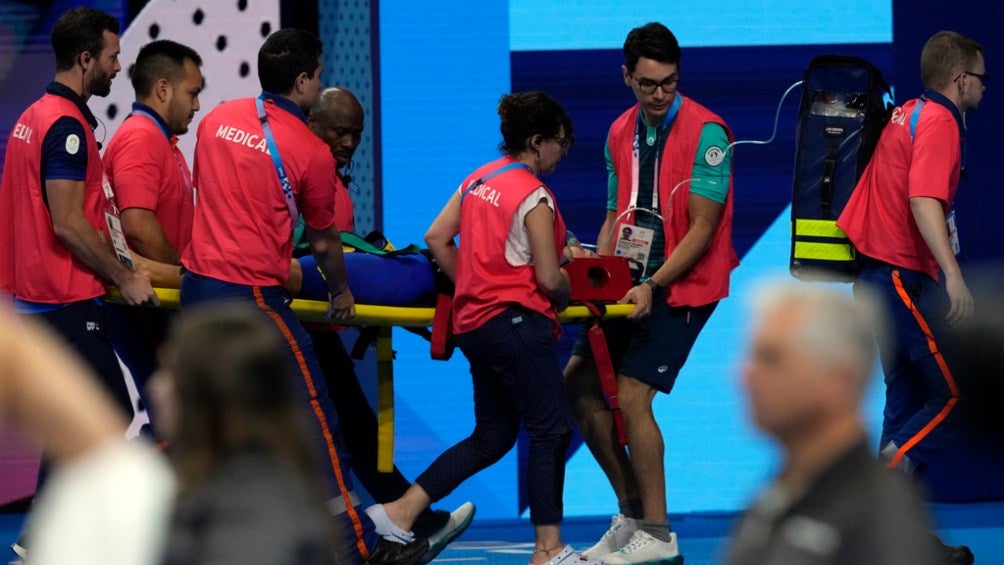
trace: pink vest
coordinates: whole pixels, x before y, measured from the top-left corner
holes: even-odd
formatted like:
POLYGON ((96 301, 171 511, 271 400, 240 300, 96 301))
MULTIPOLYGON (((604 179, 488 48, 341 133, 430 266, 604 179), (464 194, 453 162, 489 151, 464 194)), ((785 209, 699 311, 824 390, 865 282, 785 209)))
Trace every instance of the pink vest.
MULTIPOLYGON (((510 226, 522 202, 543 183, 528 170, 520 166, 506 171, 479 184, 464 195, 461 204, 460 238, 453 320, 455 334, 475 330, 514 302, 554 320, 556 336, 561 334, 554 306, 538 285, 532 265, 511 266, 505 258, 505 245, 510 226)), ((509 156, 482 166, 465 179, 461 189, 503 167, 517 162, 509 156)), ((561 255, 566 242, 566 228, 560 213, 555 209, 554 224, 555 254, 561 255)))
MULTIPOLYGON (((685 182, 673 193, 672 189, 686 179, 692 178, 698 144, 702 128, 707 123, 716 123, 725 128, 731 143, 732 134, 722 119, 691 99, 684 97, 665 144, 659 174, 659 199, 666 243, 665 256, 669 256, 689 228, 688 203, 691 184, 685 182)), ((724 209, 710 244, 704 255, 682 276, 667 286, 667 303, 672 306, 703 306, 728 296, 730 272, 739 262, 732 244, 733 182, 730 174, 728 191, 724 209)), ((640 106, 635 105, 616 119, 611 126, 609 133, 609 148, 618 177, 617 214, 621 214, 629 207, 631 190, 632 146, 640 106)), ((633 220, 628 214, 625 219, 633 220)))
POLYGON ((68 303, 102 296, 105 291, 103 282, 95 273, 75 258, 67 247, 55 235, 50 214, 43 200, 43 188, 40 174, 43 140, 50 127, 61 117, 68 116, 78 120, 84 125, 85 138, 78 149, 87 151, 88 161, 84 186, 83 213, 96 230, 105 231, 103 213, 105 199, 102 188, 102 167, 96 140, 84 116, 73 102, 62 97, 47 93, 24 112, 18 120, 8 143, 0 194, 0 290, 13 294, 22 300, 45 303, 68 303))

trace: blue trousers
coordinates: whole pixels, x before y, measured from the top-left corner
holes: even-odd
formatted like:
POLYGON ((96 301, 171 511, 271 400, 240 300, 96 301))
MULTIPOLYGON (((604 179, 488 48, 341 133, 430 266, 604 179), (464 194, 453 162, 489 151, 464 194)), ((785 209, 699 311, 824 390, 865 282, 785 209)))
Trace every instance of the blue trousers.
POLYGON ((499 460, 515 445, 521 422, 531 438, 527 462, 527 494, 530 510, 530 522, 536 525, 557 524, 562 521, 565 456, 574 424, 569 400, 564 387, 551 320, 540 314, 518 306, 512 306, 477 329, 457 336, 457 343, 471 365, 475 410, 475 428, 471 435, 446 451, 416 480, 434 501, 441 499, 469 477, 499 460))
POLYGON ((343 558, 352 563, 368 558, 378 541, 372 521, 353 504, 355 496, 349 471, 349 456, 341 438, 340 424, 314 351, 310 336, 290 307, 293 298, 285 288, 277 286, 247 286, 223 281, 189 272, 183 278, 180 299, 183 308, 205 301, 243 301, 253 304, 267 314, 280 333, 287 348, 285 352, 295 393, 305 402, 310 430, 313 434, 317 453, 327 482, 329 498, 344 501, 345 511, 337 514, 338 525, 343 534, 343 558))
POLYGON ((99 299, 91 299, 69 304, 62 308, 39 314, 24 314, 36 321, 40 320, 51 329, 55 330, 92 369, 105 389, 122 409, 125 416, 131 420, 134 410, 122 370, 112 345, 111 330, 104 301, 99 299))
POLYGON ((948 354, 944 348, 947 326, 945 319, 949 306, 947 294, 941 285, 926 274, 875 261, 869 261, 864 264, 855 287, 856 292, 864 285, 875 293, 885 308, 891 334, 887 344, 880 352, 885 379, 886 394, 880 450, 892 441, 900 448, 890 463, 893 467, 905 456, 922 467, 935 456, 936 451, 952 441, 959 430, 957 405, 961 398, 959 385, 948 354))

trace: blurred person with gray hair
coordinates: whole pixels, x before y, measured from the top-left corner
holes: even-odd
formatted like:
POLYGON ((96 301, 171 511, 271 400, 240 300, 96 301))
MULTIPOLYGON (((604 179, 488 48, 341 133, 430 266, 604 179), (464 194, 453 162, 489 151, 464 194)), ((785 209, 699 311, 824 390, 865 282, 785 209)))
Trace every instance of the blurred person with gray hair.
POLYGON ((729 564, 866 563, 903 564, 945 563, 931 532, 931 521, 915 485, 903 475, 884 467, 870 450, 860 408, 877 356, 874 340, 884 341, 887 327, 872 297, 860 292, 856 300, 848 294, 817 285, 779 285, 759 292, 755 309, 755 326, 741 376, 753 422, 778 442, 783 450, 783 466, 771 484, 760 494, 738 525, 728 555, 729 564))

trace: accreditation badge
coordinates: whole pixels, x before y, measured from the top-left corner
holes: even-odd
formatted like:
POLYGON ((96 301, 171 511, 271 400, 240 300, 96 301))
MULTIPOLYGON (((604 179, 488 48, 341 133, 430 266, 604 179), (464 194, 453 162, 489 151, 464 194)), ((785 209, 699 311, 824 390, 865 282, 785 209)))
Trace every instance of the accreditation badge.
POLYGON ((647 264, 653 241, 654 230, 626 223, 619 223, 616 227, 616 234, 615 256, 624 257, 633 267, 643 273, 647 264))
POLYGON ((107 180, 103 179, 103 187, 106 197, 104 209, 104 213, 105 219, 117 258, 125 265, 130 268, 133 268, 133 262, 124 232, 121 225, 120 215, 115 202, 114 194, 107 180))
POLYGON ((951 209, 946 217, 946 225, 948 232, 949 241, 951 245, 954 255, 958 256, 960 254, 961 250, 956 222, 955 210, 951 209))

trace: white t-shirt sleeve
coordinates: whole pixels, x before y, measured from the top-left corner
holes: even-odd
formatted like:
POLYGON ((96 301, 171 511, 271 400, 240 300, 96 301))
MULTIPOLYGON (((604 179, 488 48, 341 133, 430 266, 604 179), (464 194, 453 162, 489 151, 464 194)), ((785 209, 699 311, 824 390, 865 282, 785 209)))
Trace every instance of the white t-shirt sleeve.
POLYGON ((31 563, 44 565, 73 563, 83 565, 100 565, 110 563, 127 563, 135 565, 155 565, 160 563, 175 492, 174 475, 164 456, 141 440, 130 440, 107 445, 73 462, 57 467, 39 495, 29 527, 31 563))
POLYGON ((551 210, 553 215, 556 206, 549 193, 544 187, 540 186, 528 195, 520 205, 512 220, 506 242, 505 255, 508 263, 514 267, 527 265, 532 263, 532 255, 524 222, 526 215, 543 201, 544 201, 551 210))

